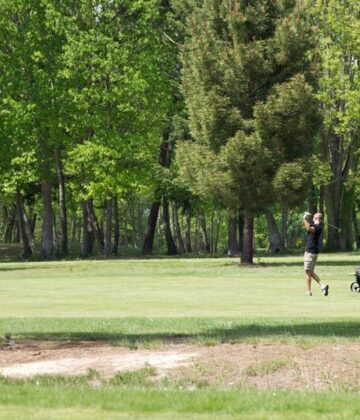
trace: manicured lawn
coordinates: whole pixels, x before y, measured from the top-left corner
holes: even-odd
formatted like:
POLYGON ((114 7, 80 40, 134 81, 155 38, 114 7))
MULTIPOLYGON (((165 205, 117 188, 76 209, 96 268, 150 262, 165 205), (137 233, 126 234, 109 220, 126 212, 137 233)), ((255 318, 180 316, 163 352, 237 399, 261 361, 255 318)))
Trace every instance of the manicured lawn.
MULTIPOLYGON (((168 259, 89 261, 71 261, 32 263, 1 263, 0 268, 0 337, 55 339, 73 338, 100 339, 126 343, 154 344, 173 339, 210 343, 229 341, 263 341, 306 340, 311 343, 331 341, 358 341, 360 337, 360 294, 350 293, 349 286, 353 279, 352 275, 360 259, 358 254, 322 254, 317 270, 323 281, 331 286, 329 297, 322 296, 318 287, 314 285, 314 296, 310 298, 304 295, 305 283, 301 256, 263 258, 255 267, 239 267, 237 259, 168 259)), ((104 386, 94 389, 85 384, 20 382, 4 380, 0 380, 0 418, 62 418, 122 418, 128 416, 139 418, 271 418, 355 418, 360 416, 360 400, 357 392, 308 393, 260 391, 249 389, 197 389, 190 391, 169 387, 152 388, 117 386, 104 386)))
POLYGON ((357 393, 301 393, 280 391, 274 392, 264 392, 248 389, 230 390, 226 391, 222 390, 209 389, 190 391, 171 389, 164 390, 144 389, 109 388, 93 389, 89 387, 80 387, 21 385, 5 385, 0 387, 0 418, 13 419, 25 418, 48 419, 98 419, 121 418, 158 418, 162 419, 199 418, 246 418, 267 419, 271 418, 282 419, 311 419, 315 418, 330 419, 357 419, 360 415, 360 401, 357 393))
POLYGON ((0 265, 0 336, 9 333, 13 335, 30 336, 89 336, 115 339, 127 337, 154 338, 176 334, 191 336, 205 334, 244 338, 257 336, 300 335, 353 338, 359 338, 359 312, 360 294, 350 293, 349 287, 360 256, 353 254, 321 255, 318 271, 323 281, 330 285, 330 294, 326 298, 322 296, 318 287, 314 284, 314 297, 304 297, 305 284, 301 256, 270 258, 261 258, 261 264, 254 267, 240 267, 236 259, 185 259, 88 261, 36 263, 4 263, 0 265))

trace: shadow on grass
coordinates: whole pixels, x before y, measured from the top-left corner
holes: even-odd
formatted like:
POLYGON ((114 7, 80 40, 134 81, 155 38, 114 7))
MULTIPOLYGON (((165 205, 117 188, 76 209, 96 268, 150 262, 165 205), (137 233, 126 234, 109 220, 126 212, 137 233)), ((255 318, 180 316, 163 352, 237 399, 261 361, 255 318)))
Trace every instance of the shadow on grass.
MULTIPOLYGON (((31 266, 28 265, 23 267, 19 265, 20 266, 14 267, 1 267, 0 265, 0 272, 17 271, 21 271, 40 270, 46 270, 50 269, 54 270, 54 267, 50 266, 43 266, 35 265, 31 266)), ((24 264, 29 264, 29 262, 25 262, 24 264)))
POLYGON ((35 332, 17 330, 14 336, 24 339, 43 340, 71 340, 106 341, 129 344, 134 343, 155 343, 153 342, 169 343, 198 342, 204 340, 211 340, 224 343, 249 339, 255 339, 274 338, 278 339, 289 338, 311 337, 360 339, 360 322, 350 321, 342 322, 329 322, 302 324, 266 325, 257 324, 239 325, 235 325, 230 328, 215 328, 203 329, 196 333, 171 333, 165 332, 143 333, 121 333, 121 325, 119 325, 119 332, 107 332, 92 330, 94 331, 77 331, 35 332))
MULTIPOLYGON (((352 262, 338 261, 317 261, 316 266, 317 267, 340 267, 351 266, 351 269, 355 272, 357 265, 352 262)), ((296 267, 303 266, 303 260, 302 258, 299 262, 285 263, 273 263, 265 264, 266 266, 273 267, 296 267)))
MULTIPOLYGON (((253 267, 255 268, 268 267, 298 267, 303 265, 303 256, 299 256, 298 261, 293 261, 289 262, 283 261, 282 262, 278 261, 264 262, 260 261, 259 263, 255 263, 253 267)), ((359 263, 352 261, 342 260, 321 259, 321 256, 319 256, 319 260, 317 261, 316 266, 352 266, 355 272, 356 267, 360 264, 360 256, 359 259, 359 263)), ((241 268, 242 267, 246 267, 251 268, 251 266, 243 266, 239 264, 228 264, 231 265, 236 265, 241 268)))

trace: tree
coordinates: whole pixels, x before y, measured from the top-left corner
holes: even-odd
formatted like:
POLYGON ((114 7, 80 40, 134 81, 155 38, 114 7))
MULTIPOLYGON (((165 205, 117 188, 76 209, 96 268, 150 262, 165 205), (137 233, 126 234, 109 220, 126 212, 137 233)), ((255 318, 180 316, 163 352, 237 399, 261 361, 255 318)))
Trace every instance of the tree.
POLYGON ((43 231, 42 244, 44 258, 50 258, 54 253, 54 185, 58 185, 60 217, 60 252, 66 254, 67 239, 66 188, 71 185, 72 199, 80 205, 79 197, 86 201, 86 227, 90 219, 100 241, 104 234, 96 226, 96 210, 92 211, 93 202, 98 208, 106 206, 105 241, 103 246, 107 255, 111 249, 112 202, 115 196, 120 197, 144 184, 152 185, 152 172, 164 127, 167 123, 166 114, 173 100, 171 74, 174 64, 168 43, 164 42, 162 0, 126 0, 119 3, 108 0, 95 4, 90 0, 72 1, 41 0, 37 4, 20 0, 0 3, 0 34, 1 48, 0 61, 2 137, 14 154, 6 153, 10 160, 1 184, 14 196, 29 179, 25 172, 31 172, 31 177, 42 186, 43 206, 43 231), (19 183, 15 185, 11 176, 15 170, 19 183))
POLYGON ((342 228, 341 235, 334 229, 328 229, 327 246, 329 250, 352 249, 353 237, 352 221, 354 209, 353 205, 354 189, 352 183, 347 183, 349 174, 357 172, 357 160, 354 154, 359 149, 360 103, 360 82, 359 69, 360 47, 359 31, 360 5, 358 1, 352 0, 341 2, 334 0, 316 0, 314 6, 314 19, 319 29, 319 52, 321 59, 321 71, 320 86, 318 97, 321 102, 321 111, 323 115, 324 125, 321 135, 321 141, 322 161, 330 162, 332 176, 330 181, 324 188, 324 195, 328 222, 342 228))
POLYGON ((53 1, 45 0, 35 3, 21 1, 0 2, 1 26, 1 39, 2 51, 0 59, 1 73, 1 83, 2 111, 6 126, 14 128, 6 138, 9 143, 17 152, 12 163, 14 170, 16 162, 22 161, 23 165, 20 170, 15 170, 21 181, 17 187, 17 193, 28 178, 24 176, 26 172, 32 172, 32 178, 38 178, 42 187, 43 217, 42 253, 45 258, 53 256, 55 251, 54 224, 52 201, 52 188, 55 178, 54 165, 55 157, 54 152, 61 141, 62 131, 59 125, 61 110, 64 105, 63 98, 65 88, 58 74, 60 57, 65 40, 64 32, 57 23, 58 12, 53 1))
POLYGON ((308 20, 306 6, 299 2, 276 2, 265 0, 260 1, 236 2, 228 0, 207 0, 201 3, 195 1, 187 2, 187 7, 192 6, 187 21, 187 36, 182 53, 183 73, 182 83, 189 119, 190 131, 196 144, 182 146, 187 150, 180 155, 184 158, 180 165, 193 168, 188 180, 202 185, 198 188, 204 190, 204 183, 225 203, 229 199, 228 205, 239 207, 244 209, 244 223, 242 253, 242 263, 252 263, 253 247, 253 222, 255 214, 272 203, 275 197, 273 182, 284 163, 288 168, 305 169, 304 161, 311 154, 314 135, 318 122, 313 93, 309 83, 313 81, 311 52, 314 46, 313 32, 308 20), (198 175, 205 172, 202 180, 198 175))

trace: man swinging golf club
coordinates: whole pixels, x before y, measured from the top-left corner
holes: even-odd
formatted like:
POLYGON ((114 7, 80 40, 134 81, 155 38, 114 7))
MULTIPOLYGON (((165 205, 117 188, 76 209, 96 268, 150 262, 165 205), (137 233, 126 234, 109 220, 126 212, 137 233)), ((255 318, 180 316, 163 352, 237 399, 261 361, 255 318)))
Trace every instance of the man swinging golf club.
POLYGON ((307 288, 306 295, 312 296, 311 285, 311 279, 313 278, 319 285, 324 296, 327 296, 329 292, 329 286, 322 284, 319 277, 314 270, 316 262, 318 257, 319 247, 319 241, 322 231, 323 219, 323 215, 320 213, 315 213, 311 222, 311 214, 305 211, 303 218, 303 223, 306 230, 307 231, 306 246, 304 257, 304 265, 306 282, 307 288))

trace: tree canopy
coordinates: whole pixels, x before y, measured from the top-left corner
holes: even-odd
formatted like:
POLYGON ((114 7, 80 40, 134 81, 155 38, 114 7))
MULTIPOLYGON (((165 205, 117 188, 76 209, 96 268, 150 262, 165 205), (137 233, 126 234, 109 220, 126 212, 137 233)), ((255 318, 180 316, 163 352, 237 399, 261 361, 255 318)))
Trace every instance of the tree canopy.
POLYGON ((324 242, 328 249, 347 250, 360 245, 357 211, 360 207, 358 172, 360 105, 359 52, 360 7, 357 0, 342 2, 334 0, 133 0, 111 1, 0 0, 0 201, 2 209, 0 224, 5 242, 22 242, 24 258, 64 256, 73 248, 84 258, 98 251, 108 256, 130 245, 151 254, 153 246, 170 254, 196 251, 215 252, 220 242, 225 253, 230 249, 246 263, 251 263, 256 241, 272 250, 286 249, 287 242, 299 246, 301 233, 295 220, 304 209, 324 212, 329 222, 342 228, 340 233, 329 230, 324 242))

